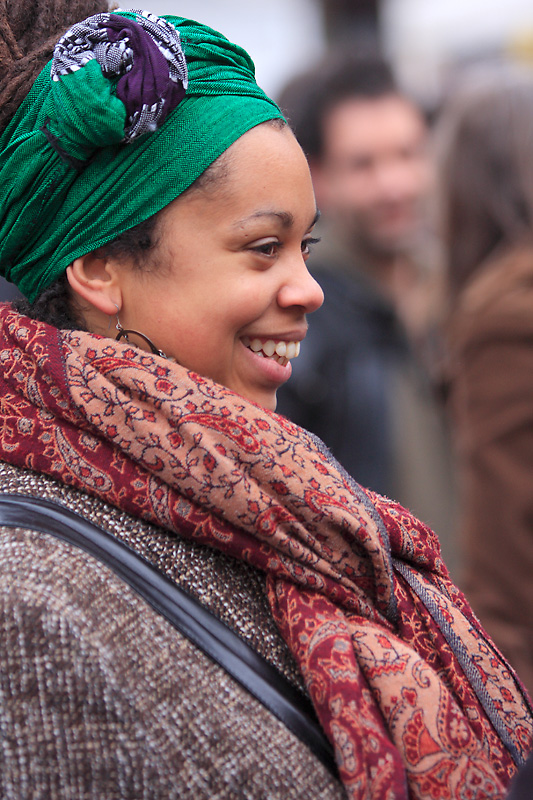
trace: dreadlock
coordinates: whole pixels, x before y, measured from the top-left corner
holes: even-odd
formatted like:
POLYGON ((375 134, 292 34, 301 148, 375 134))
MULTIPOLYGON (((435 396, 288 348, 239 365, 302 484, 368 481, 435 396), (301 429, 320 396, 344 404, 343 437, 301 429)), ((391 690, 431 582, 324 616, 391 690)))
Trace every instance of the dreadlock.
POLYGON ((0 0, 0 134, 2 133, 31 87, 39 73, 52 56, 54 45, 63 33, 75 22, 97 13, 108 10, 108 0, 0 0))

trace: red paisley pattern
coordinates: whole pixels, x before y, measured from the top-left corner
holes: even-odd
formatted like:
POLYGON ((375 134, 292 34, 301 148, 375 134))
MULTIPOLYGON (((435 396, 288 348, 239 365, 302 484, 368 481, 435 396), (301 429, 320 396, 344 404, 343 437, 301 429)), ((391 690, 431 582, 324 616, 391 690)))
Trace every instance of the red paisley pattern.
POLYGON ((298 662, 323 726, 334 747, 342 779, 350 798, 380 800, 415 798, 438 800, 502 798, 519 762, 528 755, 533 743, 532 709, 510 669, 485 635, 460 592, 451 584, 434 534, 399 505, 357 487, 314 438, 286 420, 181 367, 109 339, 78 332, 65 333, 21 317, 6 306, 0 308, 0 348, 1 376, 0 457, 9 463, 46 473, 131 513, 253 564, 267 573, 269 597, 275 620, 298 662))

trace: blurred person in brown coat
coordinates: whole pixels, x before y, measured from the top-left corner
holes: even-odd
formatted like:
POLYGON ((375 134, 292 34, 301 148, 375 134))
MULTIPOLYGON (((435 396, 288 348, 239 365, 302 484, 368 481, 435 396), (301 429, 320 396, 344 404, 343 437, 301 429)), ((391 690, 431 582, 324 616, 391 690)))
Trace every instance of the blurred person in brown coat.
POLYGON ((292 81, 279 99, 307 156, 321 216, 319 232, 322 237, 309 262, 311 270, 325 292, 325 303, 312 319, 305 350, 294 364, 292 381, 278 392, 279 410, 322 438, 341 462, 359 482, 389 496, 395 496, 432 524, 441 537, 448 562, 454 567, 455 549, 450 541, 455 509, 447 433, 427 372, 434 355, 433 328, 440 312, 441 273, 437 267, 436 250, 428 233, 425 211, 434 176, 427 123, 420 109, 399 89, 389 64, 373 51, 329 55, 318 68, 292 81))
POLYGON ((533 692, 533 224, 533 74, 491 72, 470 81, 447 105, 439 127, 442 162, 442 207, 453 310, 450 321, 450 395, 462 481, 461 539, 464 550, 464 590, 483 624, 520 675, 529 691, 533 692))

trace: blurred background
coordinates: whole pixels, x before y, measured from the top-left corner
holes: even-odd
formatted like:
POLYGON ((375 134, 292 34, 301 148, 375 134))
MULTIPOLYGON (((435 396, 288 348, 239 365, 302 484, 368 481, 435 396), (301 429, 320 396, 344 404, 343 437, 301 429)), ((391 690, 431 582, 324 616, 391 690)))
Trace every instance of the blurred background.
POLYGON ((271 0, 267 3, 254 4, 243 0, 145 0, 143 4, 148 10, 191 17, 221 30, 248 50, 256 63, 258 81, 268 93, 276 95, 291 76, 309 67, 329 46, 348 41, 374 40, 392 62, 405 89, 430 111, 436 106, 454 78, 457 67, 473 61, 504 60, 533 61, 533 4, 528 0, 456 0, 354 0, 271 0))

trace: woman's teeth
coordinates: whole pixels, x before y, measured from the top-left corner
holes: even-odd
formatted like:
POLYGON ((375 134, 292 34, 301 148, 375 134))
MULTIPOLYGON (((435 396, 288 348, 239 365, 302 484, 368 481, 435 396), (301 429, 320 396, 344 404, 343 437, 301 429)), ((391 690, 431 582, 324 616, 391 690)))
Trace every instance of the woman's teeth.
POLYGON ((287 342, 283 340, 281 341, 268 340, 264 342, 256 338, 251 340, 249 337, 243 337, 242 341, 244 345, 256 353, 261 353, 265 357, 272 358, 283 366, 287 364, 289 360, 298 356, 300 351, 300 341, 295 341, 287 342))

